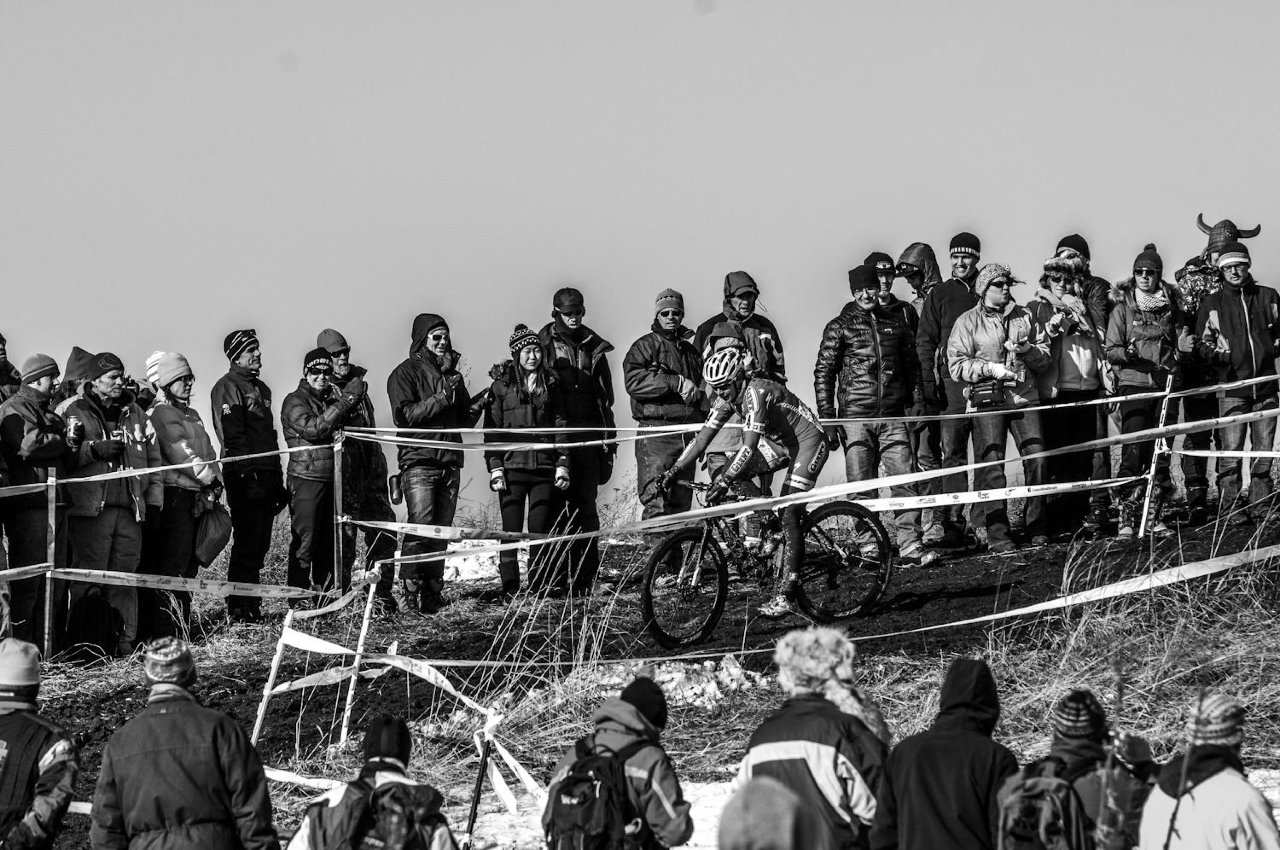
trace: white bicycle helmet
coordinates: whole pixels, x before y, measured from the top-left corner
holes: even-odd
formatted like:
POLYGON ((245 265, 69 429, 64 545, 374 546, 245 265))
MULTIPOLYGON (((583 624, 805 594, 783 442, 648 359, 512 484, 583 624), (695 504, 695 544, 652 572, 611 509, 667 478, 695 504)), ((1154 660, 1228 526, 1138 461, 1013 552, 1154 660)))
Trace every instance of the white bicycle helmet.
POLYGON ((711 387, 719 389, 729 386, 741 373, 743 369, 743 353, 740 347, 728 347, 715 352, 705 361, 703 369, 703 378, 711 387))

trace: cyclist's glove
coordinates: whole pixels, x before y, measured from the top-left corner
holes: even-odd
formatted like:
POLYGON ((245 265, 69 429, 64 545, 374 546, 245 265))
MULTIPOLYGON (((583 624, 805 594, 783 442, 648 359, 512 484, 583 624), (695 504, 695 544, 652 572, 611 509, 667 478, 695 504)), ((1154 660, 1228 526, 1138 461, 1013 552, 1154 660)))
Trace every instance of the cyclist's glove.
POLYGON ((705 495, 705 500, 707 504, 717 504, 722 501, 728 493, 732 483, 722 474, 713 479, 707 489, 705 495))
POLYGON ((642 489, 640 495, 642 504, 648 505, 657 500, 660 495, 668 492, 675 475, 669 470, 649 480, 642 489))

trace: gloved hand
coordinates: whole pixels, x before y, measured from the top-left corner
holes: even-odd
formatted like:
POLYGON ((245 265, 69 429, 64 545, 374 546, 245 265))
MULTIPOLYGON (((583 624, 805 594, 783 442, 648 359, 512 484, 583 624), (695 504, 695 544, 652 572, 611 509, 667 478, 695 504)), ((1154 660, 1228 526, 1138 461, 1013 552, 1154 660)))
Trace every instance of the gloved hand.
POLYGON ((461 374, 456 372, 452 372, 444 375, 445 392, 451 396, 463 382, 463 378, 461 374))
POLYGON ((95 458, 102 461, 115 461, 124 456, 127 446, 123 441, 114 439, 92 441, 90 450, 95 458))
POLYGON ((923 411, 924 415, 936 416, 942 414, 944 407, 942 401, 932 394, 926 393, 923 399, 923 411))
POLYGON ((707 504, 712 505, 723 501, 730 489, 730 483, 723 474, 717 476, 713 479, 705 492, 705 500, 707 504))
POLYGON ((489 485, 491 490, 495 492, 504 492, 509 488, 505 476, 505 472, 503 468, 496 468, 491 471, 489 485))
POLYGON ((608 482, 612 475, 614 467, 614 454, 609 447, 605 447, 602 451, 602 455, 599 464, 599 483, 602 485, 608 482))
POLYGON ((220 499, 224 491, 224 484, 220 478, 215 478, 206 488, 214 500, 220 499))
POLYGON ((555 474, 554 486, 561 491, 566 490, 570 485, 570 476, 569 471, 565 466, 557 466, 555 474))
POLYGON ((834 451, 842 446, 844 436, 843 430, 840 426, 833 424, 822 425, 828 447, 832 451, 834 451))
POLYGON ((698 384, 685 377, 681 376, 679 380, 678 392, 682 400, 687 404, 693 403, 700 395, 698 384))
POLYGON ((146 510, 144 524, 156 526, 160 523, 162 510, 161 506, 149 504, 146 504, 146 510))
POLYGON ((1062 333, 1066 325, 1068 314, 1061 312, 1055 312, 1046 324, 1046 331, 1050 337, 1055 337, 1062 333))
POLYGON ((1018 341, 1010 340, 1006 340, 1004 346, 1007 350, 1020 356, 1030 350, 1032 346, 1025 338, 1018 341))
POLYGON ((67 418, 66 439, 68 446, 74 450, 78 450, 82 444, 85 434, 85 427, 83 421, 76 416, 72 415, 67 418))
POLYGON ((344 389, 344 393, 353 397, 357 400, 367 393, 367 385, 361 377, 356 376, 349 382, 344 389))
POLYGON ((990 377, 1000 380, 1010 380, 1016 378, 1016 373, 1001 363, 990 363, 989 370, 990 377))
POLYGON ((649 479, 640 489, 640 499, 643 505, 651 504, 668 491, 674 478, 674 474, 669 470, 649 479))

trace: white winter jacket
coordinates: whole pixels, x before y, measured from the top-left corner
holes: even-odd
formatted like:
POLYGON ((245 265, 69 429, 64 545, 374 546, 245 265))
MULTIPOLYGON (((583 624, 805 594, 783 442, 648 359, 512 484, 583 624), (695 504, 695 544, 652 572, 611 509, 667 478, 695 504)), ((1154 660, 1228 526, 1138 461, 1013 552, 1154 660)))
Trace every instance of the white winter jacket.
MULTIPOLYGON (((1168 850, 1280 850, 1280 836, 1268 801, 1239 771, 1228 767, 1197 785, 1182 798, 1168 850)), ((1141 820, 1139 850, 1160 850, 1164 847, 1176 801, 1157 786, 1145 804, 1141 820)))

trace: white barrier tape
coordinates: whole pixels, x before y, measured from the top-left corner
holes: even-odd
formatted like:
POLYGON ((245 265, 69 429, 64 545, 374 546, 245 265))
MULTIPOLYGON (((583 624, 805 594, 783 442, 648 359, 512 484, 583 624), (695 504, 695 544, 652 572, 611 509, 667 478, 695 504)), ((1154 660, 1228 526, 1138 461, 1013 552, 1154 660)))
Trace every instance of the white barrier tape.
POLYGON ((326 615, 337 611, 351 603, 357 597, 363 595, 365 585, 377 580, 377 576, 371 570, 358 577, 353 576, 351 589, 340 597, 322 607, 311 610, 294 610, 294 620, 303 620, 326 615))
POLYGON ((701 423, 654 426, 628 426, 624 425, 602 426, 533 426, 516 429, 509 428, 493 429, 470 427, 441 428, 429 427, 354 427, 345 429, 344 433, 351 437, 387 434, 420 433, 425 432, 451 434, 481 434, 502 432, 507 433, 517 430, 522 432, 548 434, 583 432, 631 432, 643 434, 674 433, 697 429, 701 423))
POLYGON ((516 532, 410 523, 356 520, 343 516, 340 521, 363 527, 406 533, 419 537, 454 541, 463 540, 523 540, 544 539, 547 535, 538 533, 516 532))
POLYGON ((34 483, 36 484, 15 485, 0 487, 0 498, 9 497, 38 492, 43 492, 48 489, 49 483, 34 483))
POLYGON ((227 595, 246 596, 264 598, 307 598, 325 595, 321 592, 292 587, 272 585, 262 585, 201 579, 106 571, 71 569, 44 570, 57 578, 101 584, 142 587, 169 590, 185 590, 227 595))
MULTIPOLYGON (((56 481, 57 485, 98 482, 144 476, 162 472, 208 465, 210 461, 199 460, 153 467, 123 469, 91 476, 61 478, 56 481)), ((266 457, 286 455, 299 452, 327 448, 332 446, 300 446, 234 457, 216 461, 221 464, 232 463, 266 457)))
MULTIPOLYGON (((371 437, 364 435, 351 435, 352 439, 402 446, 409 446, 449 450, 477 452, 546 451, 564 450, 588 447, 603 447, 641 440, 654 435, 644 435, 558 443, 532 442, 465 442, 392 436, 371 437)), ((504 429, 507 434, 512 429, 504 429)))
POLYGON ((5 582, 14 581, 37 576, 43 576, 53 567, 53 563, 45 562, 43 563, 0 570, 0 582, 5 582))
POLYGON ((267 778, 275 781, 323 791, 327 791, 347 784, 340 780, 304 777, 294 772, 264 766, 264 772, 267 778))
POLYGON ((272 696, 297 690, 335 684, 349 679, 355 669, 355 666, 341 666, 314 673, 295 680, 276 685, 270 692, 272 696))
POLYGON ((1170 453, 1187 456, 1213 458, 1242 458, 1246 459, 1255 457, 1274 458, 1280 457, 1280 451, 1270 450, 1244 450, 1238 451, 1216 450, 1172 449, 1170 453))
POLYGON ((513 815, 518 814, 518 803, 508 784, 498 769, 496 763, 490 759, 487 765, 487 771, 490 782, 496 795, 506 807, 509 813, 513 815))
POLYGON ((1127 478, 1109 479, 1098 481, 1065 482, 1031 486, 1023 485, 997 489, 901 498, 858 499, 852 501, 873 511, 902 510, 944 505, 953 505, 1045 496, 1054 494, 1112 488, 1145 481, 1145 475, 1127 478))
MULTIPOLYGON (((822 418, 820 422, 824 425, 865 424, 903 422, 909 423, 943 421, 998 415, 1011 412, 1007 409, 993 408, 953 413, 864 417, 822 418)), ((1045 411, 1078 407, 1115 404, 1121 401, 1132 401, 1163 398, 1167 394, 1163 391, 1153 391, 1123 396, 1119 395, 1102 395, 1097 398, 1063 403, 1034 405, 1016 409, 1020 412, 1035 411, 1045 411)))
POLYGON ((492 746, 525 788, 528 793, 535 797, 539 802, 539 808, 544 810, 547 798, 547 792, 507 750, 502 744, 491 736, 492 746))
POLYGON ((1225 392, 1264 383, 1275 382, 1280 379, 1280 375, 1271 375, 1202 387, 1191 388, 1174 391, 1169 396, 1173 398, 1177 398, 1195 395, 1205 395, 1212 394, 1221 397, 1225 392))

